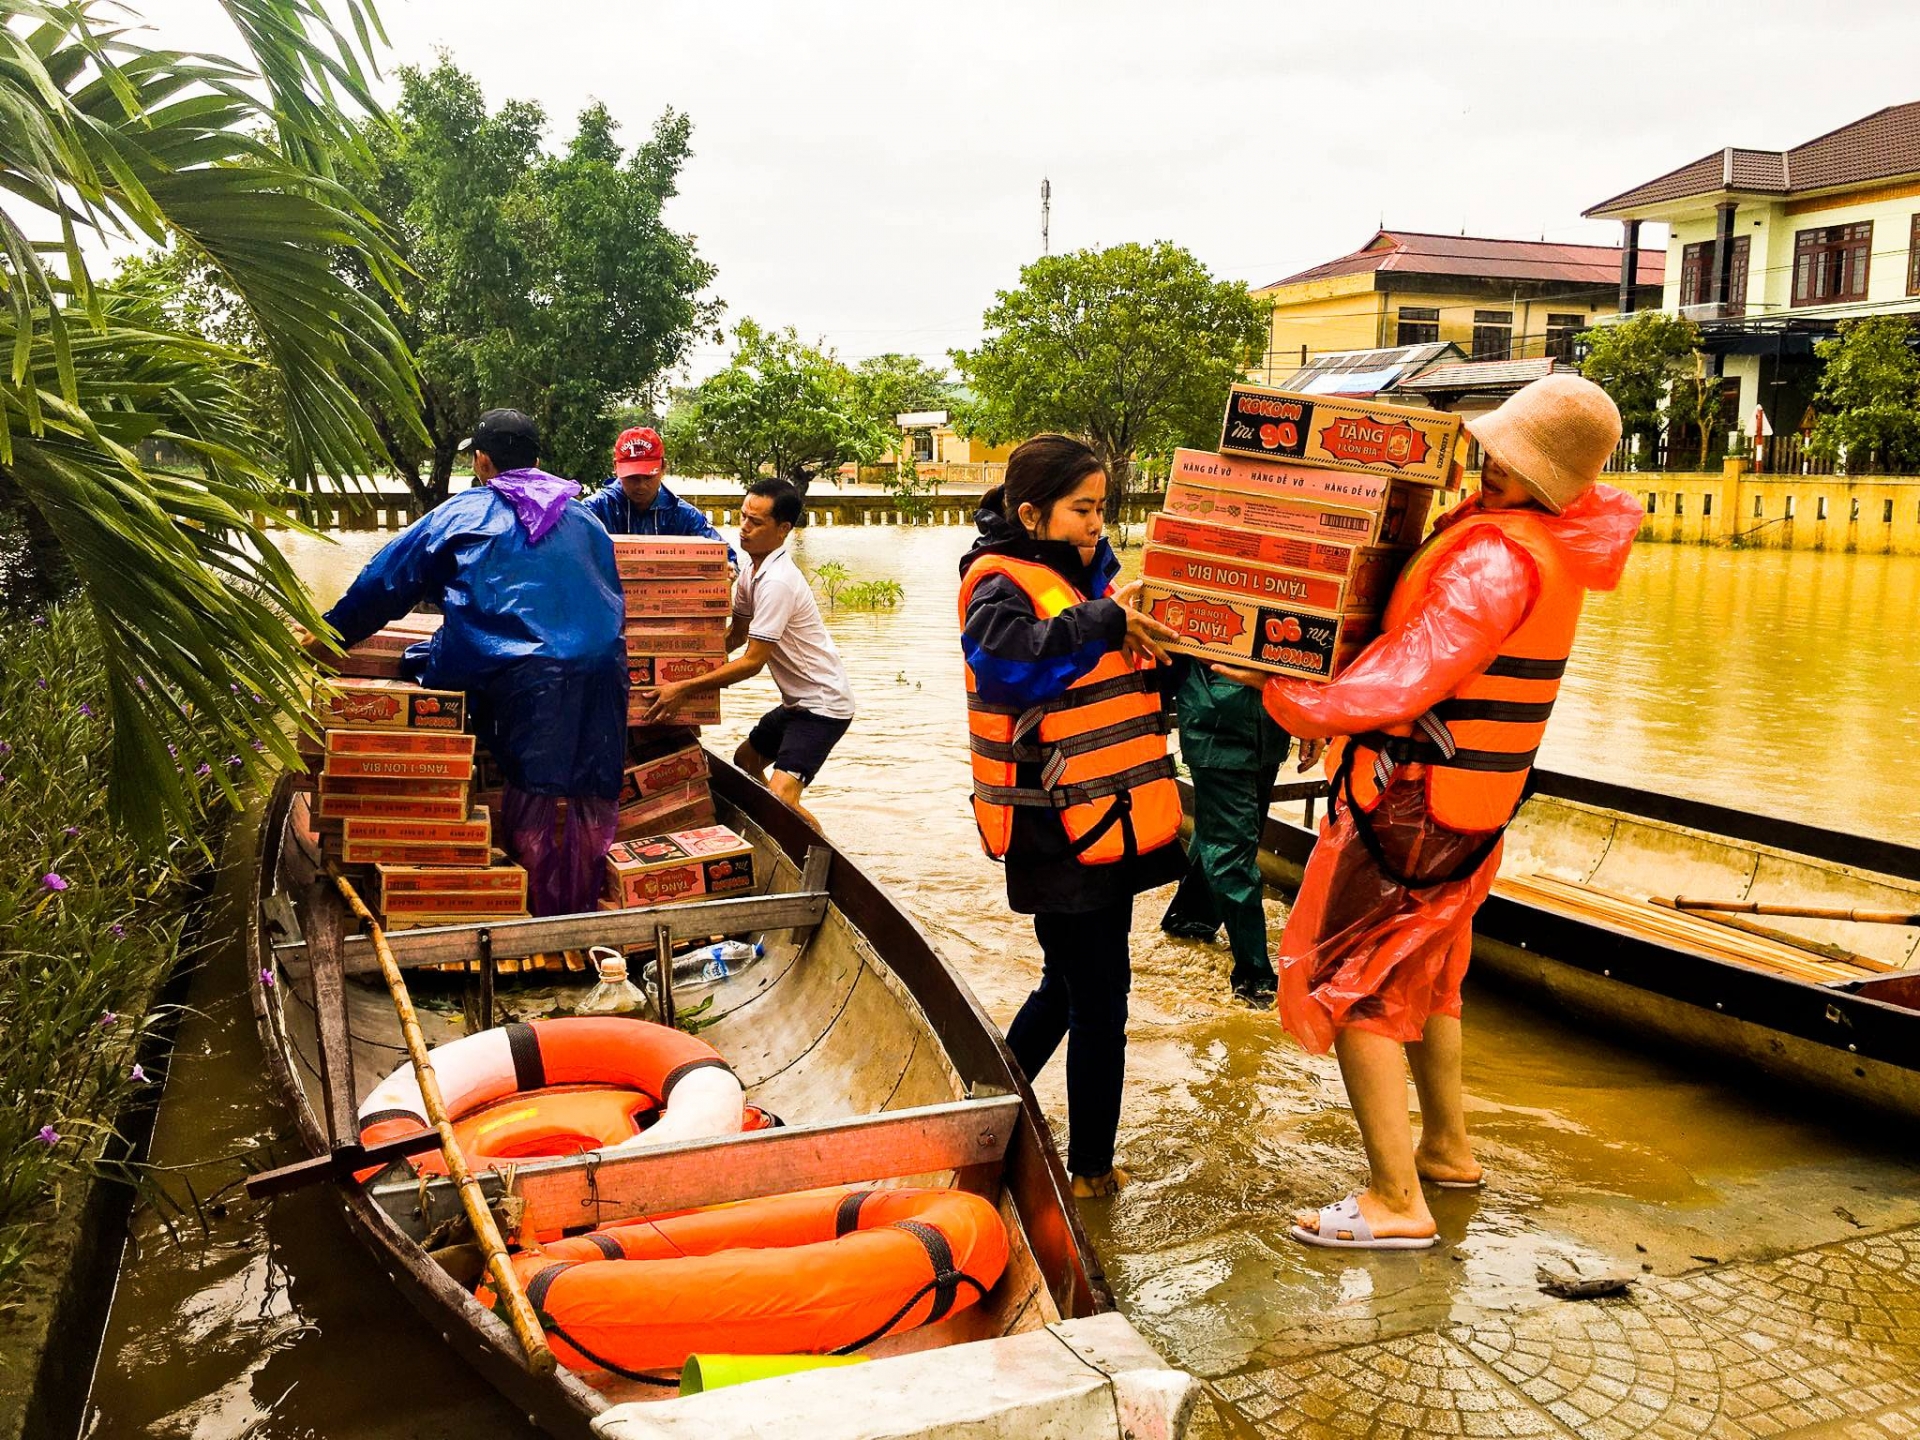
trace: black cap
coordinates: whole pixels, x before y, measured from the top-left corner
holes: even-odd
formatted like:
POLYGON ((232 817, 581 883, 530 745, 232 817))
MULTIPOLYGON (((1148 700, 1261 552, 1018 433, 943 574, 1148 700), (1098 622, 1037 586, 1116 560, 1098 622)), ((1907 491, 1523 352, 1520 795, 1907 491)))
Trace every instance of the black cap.
POLYGON ((524 413, 514 409, 495 409, 482 413, 472 436, 459 447, 462 451, 473 450, 487 454, 500 470, 510 470, 532 466, 537 463, 540 452, 539 436, 533 421, 524 413))

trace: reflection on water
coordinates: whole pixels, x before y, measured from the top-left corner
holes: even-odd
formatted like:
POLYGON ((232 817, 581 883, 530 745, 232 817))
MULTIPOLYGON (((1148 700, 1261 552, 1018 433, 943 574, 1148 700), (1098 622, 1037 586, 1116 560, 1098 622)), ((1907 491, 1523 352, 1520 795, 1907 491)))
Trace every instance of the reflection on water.
MULTIPOLYGON (((1164 939, 1155 926, 1166 896, 1146 895, 1137 906, 1131 1047, 1121 1155, 1141 1179, 1120 1200, 1085 1212, 1124 1307, 1175 1360, 1215 1375, 1314 1337, 1389 1334, 1474 1309, 1534 1303, 1534 1266, 1544 1253, 1587 1254, 1665 1271, 1839 1236, 1843 1214, 1868 1227, 1912 1217, 1920 1166, 1831 1127, 1832 1115, 1791 1109, 1547 1020, 1500 996, 1474 991, 1467 1011, 1469 1104, 1493 1182, 1485 1195, 1442 1194, 1435 1204, 1447 1245, 1420 1255, 1360 1258, 1303 1249, 1286 1239, 1286 1212, 1337 1198, 1362 1178, 1355 1131, 1331 1059, 1303 1056, 1268 1017, 1225 1006, 1225 950, 1164 939)), ((1592 598, 1545 749, 1552 767, 1889 838, 1908 838, 1919 824, 1920 661, 1907 625, 1920 606, 1920 558, 1641 546, 1618 593, 1592 598)), ((517 1434, 516 1422, 410 1318, 325 1206, 305 1198, 262 1211, 239 1200, 212 1247, 168 1249, 151 1226, 116 1315, 92 1436, 255 1434, 477 1436, 517 1434), (368 1397, 395 1398, 399 1411, 377 1424, 368 1397)), ((897 612, 830 614, 861 713, 808 797, 830 832, 916 915, 998 1021, 1007 1021, 1038 973, 1030 929, 1005 911, 1001 879, 972 834, 954 609, 964 530, 834 527, 803 532, 793 544, 803 566, 839 559, 856 579, 895 577, 907 591, 897 612)), ((169 1095, 162 1134, 174 1159, 209 1157, 281 1124, 265 1084, 235 1071, 258 1054, 231 998, 209 1095, 169 1095)), ((287 548, 323 600, 335 597, 384 536, 345 535, 339 546, 295 538, 287 548)), ((764 676, 730 692, 712 746, 726 753, 776 695, 764 676)), ((1065 1127, 1058 1065, 1038 1087, 1051 1115, 1065 1127)))

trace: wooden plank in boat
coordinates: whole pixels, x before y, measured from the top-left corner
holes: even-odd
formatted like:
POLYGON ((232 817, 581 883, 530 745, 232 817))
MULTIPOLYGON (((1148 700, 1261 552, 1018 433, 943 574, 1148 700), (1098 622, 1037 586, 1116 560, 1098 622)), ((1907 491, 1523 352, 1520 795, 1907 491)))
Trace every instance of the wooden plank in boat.
MULTIPOLYGON (((512 1191, 525 1202, 522 1225, 534 1231, 556 1230, 816 1188, 953 1170, 1003 1160, 1022 1109, 1017 1096, 968 1100, 814 1125, 785 1127, 637 1151, 522 1163, 513 1173, 512 1191)), ((444 1176, 423 1185, 414 1180, 376 1184, 370 1195, 412 1238, 420 1239, 435 1220, 454 1213, 459 1201, 444 1176)), ((490 1198, 501 1193, 505 1178, 494 1170, 479 1177, 490 1198)))
MULTIPOLYGON (((490 925, 495 960, 523 958, 604 944, 638 947, 652 943, 657 925, 669 926, 676 940, 819 924, 827 912, 828 896, 818 891, 774 895, 737 897, 650 908, 548 918, 495 922, 490 925)), ((407 931, 388 936, 397 963, 403 968, 478 960, 480 926, 460 925, 407 931)), ((346 974, 376 973, 380 967, 369 939, 357 936, 347 939, 341 951, 346 974)), ((304 943, 274 946, 276 959, 305 962, 304 943)))
POLYGON ((306 939, 318 1039, 324 1115, 330 1140, 335 1149, 358 1142, 352 1048, 345 994, 341 943, 346 917, 340 898, 328 888, 316 886, 309 900, 306 939))

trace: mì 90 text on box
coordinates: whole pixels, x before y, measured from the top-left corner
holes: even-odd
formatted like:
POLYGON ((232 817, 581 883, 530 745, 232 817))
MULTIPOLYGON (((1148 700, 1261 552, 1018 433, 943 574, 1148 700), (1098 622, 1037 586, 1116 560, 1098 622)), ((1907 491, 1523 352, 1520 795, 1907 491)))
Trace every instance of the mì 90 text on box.
POLYGON ((1367 401, 1307 395, 1238 383, 1230 388, 1220 447, 1221 452, 1442 487, 1459 484, 1458 454, 1462 423, 1456 414, 1367 401))

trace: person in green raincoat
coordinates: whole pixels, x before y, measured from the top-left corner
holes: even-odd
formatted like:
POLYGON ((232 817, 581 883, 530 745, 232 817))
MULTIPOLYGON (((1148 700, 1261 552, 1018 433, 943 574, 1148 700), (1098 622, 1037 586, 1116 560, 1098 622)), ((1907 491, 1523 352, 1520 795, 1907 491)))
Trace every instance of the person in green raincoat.
POLYGON ((1277 977, 1268 949, 1263 883, 1258 864, 1259 838, 1278 770, 1290 750, 1290 737, 1266 713, 1256 692, 1212 672, 1208 665, 1181 656, 1175 694, 1181 756, 1191 775, 1194 792, 1194 829, 1188 849, 1189 869, 1160 924, 1164 932, 1181 938, 1213 940, 1224 921, 1233 959, 1230 983, 1233 996, 1253 1005, 1273 1004, 1277 977))

